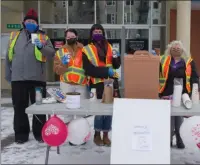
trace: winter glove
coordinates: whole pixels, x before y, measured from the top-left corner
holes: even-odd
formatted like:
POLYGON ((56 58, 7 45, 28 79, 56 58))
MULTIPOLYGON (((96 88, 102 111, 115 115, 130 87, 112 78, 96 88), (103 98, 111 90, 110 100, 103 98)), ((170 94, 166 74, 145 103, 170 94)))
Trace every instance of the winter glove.
POLYGON ((61 59, 62 63, 63 64, 65 65, 69 63, 70 59, 70 55, 66 54, 68 55, 64 55, 61 59))
POLYGON ((116 58, 120 56, 119 52, 115 49, 113 49, 112 54, 113 58, 116 58))
POLYGON ((109 68, 108 73, 109 77, 113 77, 114 76, 114 72, 112 68, 109 68))
POLYGON ((37 37, 35 40, 35 44, 40 50, 43 46, 43 44, 41 42, 37 37))

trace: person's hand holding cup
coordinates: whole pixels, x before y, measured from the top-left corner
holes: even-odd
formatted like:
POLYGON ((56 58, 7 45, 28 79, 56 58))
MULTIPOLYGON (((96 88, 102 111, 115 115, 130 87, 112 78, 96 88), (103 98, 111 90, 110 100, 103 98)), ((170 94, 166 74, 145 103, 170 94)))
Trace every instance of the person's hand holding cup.
POLYGON ((69 53, 65 53, 67 54, 63 54, 65 55, 61 58, 62 64, 67 65, 70 61, 71 55, 69 53))

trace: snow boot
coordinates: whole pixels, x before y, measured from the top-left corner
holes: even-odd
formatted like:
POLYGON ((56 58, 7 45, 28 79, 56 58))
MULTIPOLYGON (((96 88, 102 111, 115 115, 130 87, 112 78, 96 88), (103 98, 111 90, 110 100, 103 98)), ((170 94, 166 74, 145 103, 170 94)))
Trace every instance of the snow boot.
POLYGON ((94 139, 93 140, 96 145, 99 146, 103 146, 104 144, 102 138, 101 140, 101 136, 100 132, 96 131, 95 130, 94 139))
POLYGON ((111 142, 108 136, 108 132, 104 132, 103 135, 103 141, 104 145, 110 147, 111 146, 111 142))

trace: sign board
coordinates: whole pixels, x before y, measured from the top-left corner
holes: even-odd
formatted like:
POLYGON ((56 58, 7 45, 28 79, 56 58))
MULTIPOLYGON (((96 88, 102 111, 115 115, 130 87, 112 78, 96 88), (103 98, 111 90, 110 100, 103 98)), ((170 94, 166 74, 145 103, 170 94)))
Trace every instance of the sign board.
POLYGON ((58 49, 60 48, 64 45, 64 41, 54 41, 54 47, 58 49))
POLYGON ((113 111, 112 134, 111 159, 111 164, 170 164, 170 111, 171 107, 170 105, 170 101, 166 100, 135 99, 123 99, 115 98, 114 102, 113 111))
POLYGON ((7 24, 7 29, 21 29, 21 27, 22 29, 21 24, 7 24))
POLYGON ((126 42, 128 42, 127 45, 127 52, 133 52, 133 53, 138 50, 147 50, 148 52, 148 39, 131 39, 126 42))

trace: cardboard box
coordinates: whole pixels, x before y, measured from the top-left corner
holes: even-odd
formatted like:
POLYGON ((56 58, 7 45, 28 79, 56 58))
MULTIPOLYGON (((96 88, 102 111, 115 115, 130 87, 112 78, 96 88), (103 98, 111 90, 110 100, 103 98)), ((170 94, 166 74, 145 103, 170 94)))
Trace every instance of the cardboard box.
POLYGON ((159 74, 160 58, 159 56, 155 56, 151 54, 147 51, 136 51, 133 55, 129 54, 124 57, 124 85, 125 89, 124 90, 124 94, 125 98, 146 99, 158 99, 159 89, 159 74))

